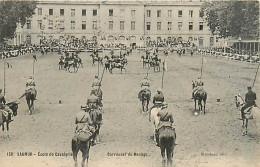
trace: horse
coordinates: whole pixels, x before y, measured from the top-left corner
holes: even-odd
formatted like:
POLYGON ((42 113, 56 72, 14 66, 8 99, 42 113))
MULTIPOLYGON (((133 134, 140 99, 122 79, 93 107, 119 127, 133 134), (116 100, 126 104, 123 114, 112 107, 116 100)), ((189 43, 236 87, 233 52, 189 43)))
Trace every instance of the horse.
POLYGON ((84 167, 85 167, 85 161, 87 160, 86 164, 87 164, 88 167, 89 152, 90 146, 90 141, 92 138, 92 134, 88 131, 86 132, 82 131, 84 132, 79 132, 75 133, 75 134, 72 139, 72 148, 74 163, 75 167, 77 167, 77 155, 79 151, 79 149, 82 153, 82 161, 81 166, 84 167))
POLYGON ((92 57, 92 66, 94 66, 96 61, 100 63, 102 66, 103 64, 103 58, 97 56, 93 54, 89 55, 92 57))
POLYGON ((24 96, 26 96, 26 101, 29 109, 29 113, 31 116, 33 109, 34 111, 34 103, 36 92, 35 87, 33 90, 32 88, 28 90, 18 99, 20 99, 24 96))
POLYGON ((195 87, 196 88, 198 89, 196 93, 193 93, 193 97, 195 105, 195 110, 193 111, 196 111, 197 99, 198 101, 198 105, 200 113, 202 113, 202 100, 204 104, 203 106, 204 112, 205 115, 205 108, 207 99, 207 95, 206 91, 202 88, 201 89, 197 88, 196 82, 194 81, 192 81, 192 85, 193 91, 195 87))
POLYGON ((158 144, 156 140, 156 133, 158 126, 159 122, 159 118, 158 113, 161 109, 162 108, 156 107, 152 109, 151 109, 149 113, 149 120, 152 124, 152 125, 154 128, 154 136, 153 134, 154 138, 154 142, 158 144))
POLYGON ((77 59, 72 59, 69 61, 65 62, 65 67, 64 65, 65 70, 70 72, 71 73, 71 71, 70 70, 72 66, 74 70, 74 72, 75 74, 78 70, 78 63, 77 59))
POLYGON ((159 140, 159 146, 161 150, 161 155, 163 160, 162 161, 163 166, 164 166, 166 162, 165 155, 165 150, 167 154, 167 165, 173 166, 172 165, 173 151, 174 151, 176 136, 175 129, 171 129, 173 128, 171 127, 164 126, 159 129, 158 128, 159 140))
POLYGON ((63 59, 60 59, 58 65, 59 63, 59 70, 63 70, 64 68, 65 63, 63 59))
POLYGON ((90 96, 91 95, 93 94, 98 97, 98 106, 100 110, 102 110, 103 104, 102 103, 102 99, 103 93, 101 89, 99 88, 100 89, 95 89, 91 90, 90 96))
POLYGON ((145 90, 141 90, 138 95, 138 97, 142 103, 142 112, 147 113, 148 111, 149 102, 151 97, 151 91, 148 89, 143 89, 145 90))
MULTIPOLYGON (((7 128, 6 134, 9 139, 9 132, 8 134, 9 129, 9 125, 11 116, 10 115, 6 116, 4 116, 3 111, 0 114, 0 126, 2 126, 2 131, 5 132, 4 123, 6 123, 6 130, 7 128)), ((15 101, 8 103, 5 105, 8 106, 13 112, 13 116, 16 116, 17 114, 18 106, 19 102, 15 101)))
MULTIPOLYGON (((244 110, 244 114, 245 116, 243 120, 243 126, 242 124, 243 130, 242 136, 243 135, 247 135, 248 120, 251 118, 253 118, 253 121, 256 126, 257 126, 258 130, 259 133, 260 123, 260 108, 255 106, 251 106, 253 107, 250 107, 244 110)), ((242 107, 245 105, 245 101, 244 100, 241 96, 240 94, 236 95, 235 96, 235 100, 236 106, 241 112, 242 107)))
POLYGON ((121 70, 121 74, 122 74, 122 70, 124 69, 126 73, 126 70, 124 66, 124 62, 122 61, 121 63, 117 63, 113 62, 110 64, 110 69, 109 70, 110 74, 112 74, 112 70, 115 68, 119 68, 121 70))
POLYGON ((90 116, 94 126, 95 127, 95 131, 93 135, 93 139, 94 143, 92 144, 98 144, 100 142, 99 133, 102 122, 102 114, 101 110, 98 109, 94 109, 90 111, 90 116))
POLYGON ((157 59, 159 60, 157 61, 154 60, 154 72, 160 72, 160 67, 161 59, 157 59))
POLYGON ((143 64, 143 68, 147 68, 146 67, 147 64, 149 69, 149 59, 147 59, 143 56, 141 56, 141 57, 143 64))
POLYGON ((80 57, 76 57, 75 59, 77 63, 77 68, 79 68, 81 66, 83 69, 82 59, 80 57))

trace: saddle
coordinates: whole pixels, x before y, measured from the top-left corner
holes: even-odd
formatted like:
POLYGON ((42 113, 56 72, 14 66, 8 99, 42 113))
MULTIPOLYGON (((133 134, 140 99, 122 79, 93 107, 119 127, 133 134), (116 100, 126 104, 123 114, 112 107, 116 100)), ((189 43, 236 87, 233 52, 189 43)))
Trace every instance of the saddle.
POLYGON ((198 94, 202 94, 206 92, 205 91, 203 87, 202 86, 198 86, 194 92, 194 95, 198 94))
POLYGON ((244 116, 248 119, 254 118, 253 117, 252 112, 251 112, 253 107, 254 107, 254 105, 249 107, 244 110, 244 116))
POLYGON ((82 124, 80 123, 77 127, 77 128, 73 137, 74 140, 78 140, 77 139, 80 141, 86 142, 86 141, 90 140, 93 134, 93 132, 91 132, 91 130, 87 124, 88 123, 82 123, 82 124))
POLYGON ((36 89, 31 87, 28 87, 25 92, 25 93, 29 94, 27 93, 36 94, 36 89))

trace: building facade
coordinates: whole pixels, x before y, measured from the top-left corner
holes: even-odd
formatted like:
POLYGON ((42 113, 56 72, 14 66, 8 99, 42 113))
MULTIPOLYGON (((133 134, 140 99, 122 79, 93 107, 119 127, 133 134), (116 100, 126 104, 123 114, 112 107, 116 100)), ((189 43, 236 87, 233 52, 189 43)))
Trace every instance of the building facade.
POLYGON ((35 13, 32 18, 28 18, 27 22, 23 28, 19 27, 16 32, 16 36, 13 41, 17 45, 25 43, 40 44, 42 39, 59 39, 68 36, 80 39, 84 38, 90 40, 94 40, 101 44, 107 44, 112 43, 116 44, 120 43, 128 45, 146 46, 149 41, 162 41, 166 39, 175 39, 189 41, 200 47, 214 46, 216 42, 216 37, 212 35, 204 20, 200 16, 200 8, 202 4, 201 0, 194 1, 191 0, 187 1, 181 0, 177 1, 167 0, 161 1, 157 0, 153 1, 136 1, 132 0, 124 1, 115 1, 111 0, 101 1, 100 0, 94 1, 66 1, 40 1, 37 6, 35 13))

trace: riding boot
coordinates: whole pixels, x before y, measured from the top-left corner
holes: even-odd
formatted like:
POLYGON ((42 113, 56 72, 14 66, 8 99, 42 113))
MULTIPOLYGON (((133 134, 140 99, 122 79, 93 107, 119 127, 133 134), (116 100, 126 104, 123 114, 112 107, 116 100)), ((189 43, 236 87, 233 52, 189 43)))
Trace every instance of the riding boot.
POLYGON ((37 93, 37 91, 35 89, 35 95, 34 100, 38 100, 36 99, 37 93))
POLYGON ((13 120, 10 113, 8 113, 8 118, 9 122, 13 121, 13 120))
POLYGON ((158 130, 155 130, 156 144, 156 146, 160 147, 159 146, 159 134, 158 130))

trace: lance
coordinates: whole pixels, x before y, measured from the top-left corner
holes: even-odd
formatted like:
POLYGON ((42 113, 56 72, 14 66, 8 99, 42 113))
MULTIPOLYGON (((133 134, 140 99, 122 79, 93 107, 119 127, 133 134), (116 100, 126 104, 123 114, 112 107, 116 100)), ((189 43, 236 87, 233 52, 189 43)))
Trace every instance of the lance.
POLYGON ((256 73, 253 84, 253 88, 258 74, 260 63, 260 62, 259 62, 256 73))
POLYGON ((99 85, 99 90, 100 90, 102 79, 103 81, 104 70, 105 72, 105 67, 104 67, 101 78, 99 85))
POLYGON ((162 81, 161 89, 162 88, 163 89, 164 78, 165 64, 165 59, 164 57, 163 68, 162 81))
POLYGON ((4 97, 6 93, 6 58, 5 56, 4 65, 4 97))
POLYGON ((201 73, 200 78, 202 78, 203 65, 203 56, 202 58, 202 62, 201 69, 201 73))

